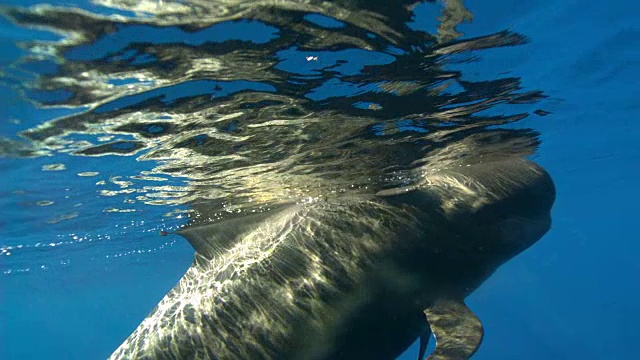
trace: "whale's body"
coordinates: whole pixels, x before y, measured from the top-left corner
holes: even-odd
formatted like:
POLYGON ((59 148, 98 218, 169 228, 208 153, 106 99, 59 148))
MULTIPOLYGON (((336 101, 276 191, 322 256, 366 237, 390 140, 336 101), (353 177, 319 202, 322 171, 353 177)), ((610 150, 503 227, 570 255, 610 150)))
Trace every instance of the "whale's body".
POLYGON ((186 274, 120 347, 111 356, 115 359, 394 359, 421 335, 423 353, 430 330, 436 334, 437 344, 433 359, 467 359, 476 349, 482 339, 482 326, 462 301, 502 264, 540 239, 550 228, 550 211, 555 195, 552 180, 544 170, 530 161, 515 157, 426 173, 422 184, 414 189, 301 204, 284 205, 267 212, 212 223, 200 222, 180 231, 196 249, 195 261, 186 274))

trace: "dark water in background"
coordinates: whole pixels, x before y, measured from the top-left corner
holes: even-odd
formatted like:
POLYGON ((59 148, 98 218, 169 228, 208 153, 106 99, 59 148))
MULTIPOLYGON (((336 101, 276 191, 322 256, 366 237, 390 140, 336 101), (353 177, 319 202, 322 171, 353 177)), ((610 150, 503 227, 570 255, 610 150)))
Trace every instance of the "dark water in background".
MULTIPOLYGON (((639 31, 632 14, 639 7, 632 2, 547 2, 468 2, 468 13, 451 1, 448 8, 428 2, 415 6, 384 1, 348 1, 319 6, 317 2, 281 1, 277 7, 263 2, 180 1, 172 2, 97 1, 68 7, 6 8, 0 21, 2 88, 0 163, 3 175, 0 228, 1 358, 104 358, 125 338, 182 274, 191 261, 192 249, 180 238, 159 236, 159 231, 176 229, 188 220, 191 204, 206 200, 223 211, 244 211, 279 202, 404 188, 417 180, 411 170, 424 165, 452 164, 464 157, 488 157, 514 153, 531 157, 549 169, 559 187, 554 229, 540 243, 504 267, 468 301, 485 324, 486 337, 477 359, 570 359, 631 358, 639 314, 635 233, 631 225, 638 198, 633 179, 638 173, 637 87, 639 31), (456 25, 473 14, 473 23, 456 25)), ((405 357, 415 358, 415 347, 405 357)))

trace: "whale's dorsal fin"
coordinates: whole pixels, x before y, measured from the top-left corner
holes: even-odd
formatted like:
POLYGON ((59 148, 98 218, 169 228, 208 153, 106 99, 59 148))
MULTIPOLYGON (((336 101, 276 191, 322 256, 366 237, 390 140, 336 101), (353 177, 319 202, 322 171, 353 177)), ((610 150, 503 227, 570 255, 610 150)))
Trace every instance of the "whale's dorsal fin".
POLYGON ((235 214, 230 214, 219 220, 205 220, 195 221, 188 225, 184 228, 176 232, 187 239, 197 253, 206 259, 210 260, 230 248, 247 234, 262 224, 270 217, 275 216, 286 209, 290 208, 291 205, 276 205, 267 210, 255 212, 246 212, 235 214))
POLYGON ((462 300, 439 300, 424 310, 429 325, 436 339, 436 348, 426 360, 458 360, 469 359, 476 351, 481 344, 484 332, 481 322, 471 310, 466 306, 462 300))

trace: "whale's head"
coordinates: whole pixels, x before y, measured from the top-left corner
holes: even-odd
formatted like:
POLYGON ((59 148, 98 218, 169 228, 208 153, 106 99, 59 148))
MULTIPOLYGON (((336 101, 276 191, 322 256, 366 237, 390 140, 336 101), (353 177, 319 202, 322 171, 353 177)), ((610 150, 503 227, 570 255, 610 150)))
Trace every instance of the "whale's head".
POLYGON ((502 159, 452 167, 448 169, 424 173, 424 182, 417 191, 391 197, 391 201, 410 205, 415 208, 426 209, 428 214, 423 221, 427 237, 422 240, 424 248, 411 256, 409 268, 416 266, 414 270, 426 274, 438 283, 460 283, 455 289, 468 294, 490 276, 497 268, 537 242, 551 227, 551 210, 555 197, 555 187, 549 174, 535 163, 518 157, 508 157, 502 159), (433 213, 439 214, 434 220, 433 213))
MULTIPOLYGON (((495 161, 462 168, 456 175, 460 181, 471 189, 468 203, 458 207, 459 211, 452 214, 452 224, 460 228, 460 235, 449 247, 450 251, 459 261, 450 262, 457 266, 461 275, 465 280, 465 287, 474 288, 484 281, 500 266, 533 245, 543 237, 551 227, 551 210, 555 197, 555 188, 552 180, 548 173, 535 163, 519 158, 495 161), (469 276, 463 274, 475 274, 469 276)), ((450 269, 453 274, 457 270, 450 269)))
POLYGON ((522 159, 512 159, 502 162, 481 164, 478 169, 470 169, 469 173, 483 186, 482 197, 489 200, 469 215, 469 230, 472 238, 477 239, 484 246, 492 259, 486 260, 489 266, 498 266, 536 243, 551 228, 551 210, 555 197, 555 188, 552 180, 548 173, 535 163, 522 159))

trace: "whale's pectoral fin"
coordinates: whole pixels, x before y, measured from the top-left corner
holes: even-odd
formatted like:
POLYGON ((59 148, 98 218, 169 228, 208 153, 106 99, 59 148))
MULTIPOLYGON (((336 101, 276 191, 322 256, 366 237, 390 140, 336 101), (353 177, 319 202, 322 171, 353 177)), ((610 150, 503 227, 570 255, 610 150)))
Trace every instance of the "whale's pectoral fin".
POLYGON ((431 331, 429 327, 427 326, 426 326, 420 335, 419 340, 419 349, 418 360, 423 360, 426 352, 427 347, 429 343, 431 335, 431 331))
POLYGON ((484 332, 481 322, 471 310, 466 306, 462 300, 439 300, 424 310, 429 325, 436 339, 436 347, 434 351, 426 360, 459 360, 468 359, 474 354, 481 344, 484 332))

